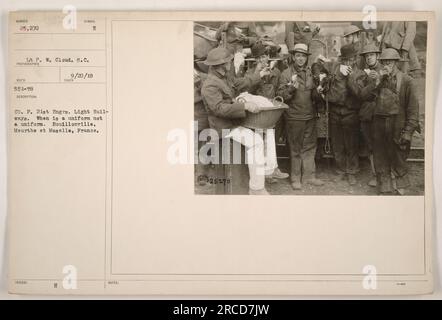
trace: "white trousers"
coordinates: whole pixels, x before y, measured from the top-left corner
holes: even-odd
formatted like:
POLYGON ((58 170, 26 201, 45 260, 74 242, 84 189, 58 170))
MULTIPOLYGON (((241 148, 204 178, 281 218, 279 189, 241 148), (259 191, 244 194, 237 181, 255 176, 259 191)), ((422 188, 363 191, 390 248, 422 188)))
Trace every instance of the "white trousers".
POLYGON ((240 126, 232 130, 226 137, 230 138, 246 147, 246 162, 248 165, 250 178, 249 183, 249 188, 253 190, 260 190, 265 188, 265 175, 271 175, 277 167, 276 150, 275 138, 274 133, 274 129, 262 130, 257 130, 255 131, 245 127, 240 126))

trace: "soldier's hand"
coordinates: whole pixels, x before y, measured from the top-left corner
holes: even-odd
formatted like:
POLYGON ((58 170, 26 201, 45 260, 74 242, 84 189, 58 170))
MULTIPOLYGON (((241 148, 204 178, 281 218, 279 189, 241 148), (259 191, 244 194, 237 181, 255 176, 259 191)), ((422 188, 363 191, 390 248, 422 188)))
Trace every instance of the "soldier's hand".
POLYGON ((399 146, 401 150, 406 150, 408 146, 411 142, 411 134, 407 133, 408 132, 403 132, 400 137, 399 142, 399 146))
POLYGON ((407 148, 407 144, 405 143, 400 143, 399 145, 399 149, 403 150, 404 152, 407 148))
POLYGON ((377 80, 380 76, 375 70, 371 70, 368 74, 369 78, 374 79, 372 80, 377 80))
POLYGON ((265 63, 261 62, 258 62, 256 65, 255 72, 259 72, 263 70, 264 69, 269 69, 269 65, 265 63))
POLYGON ((244 105, 245 105, 245 109, 250 112, 253 113, 257 113, 261 110, 259 110, 259 106, 253 102, 245 102, 244 105))
POLYGON ((407 133, 408 132, 403 132, 401 135, 400 139, 401 143, 406 143, 411 142, 411 134, 407 133))
POLYGON ((340 71, 342 75, 347 76, 351 73, 351 67, 344 65, 340 65, 340 71))
POLYGON ((262 69, 259 73, 261 78, 267 75, 270 75, 270 68, 268 67, 266 67, 262 69))
POLYGON ((389 75, 390 73, 391 75, 392 69, 393 68, 389 65, 385 65, 384 68, 384 72, 389 75))

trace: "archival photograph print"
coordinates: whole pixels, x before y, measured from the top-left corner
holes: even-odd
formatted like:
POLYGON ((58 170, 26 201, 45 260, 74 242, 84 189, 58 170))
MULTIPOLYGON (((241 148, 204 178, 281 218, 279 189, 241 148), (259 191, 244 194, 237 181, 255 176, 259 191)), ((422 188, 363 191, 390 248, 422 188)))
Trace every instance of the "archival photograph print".
POLYGON ((381 21, 367 25, 358 21, 324 22, 291 21, 251 22, 235 21, 217 22, 198 21, 194 23, 194 127, 195 139, 194 194, 222 195, 424 195, 424 173, 425 89, 427 42, 427 21, 381 21))

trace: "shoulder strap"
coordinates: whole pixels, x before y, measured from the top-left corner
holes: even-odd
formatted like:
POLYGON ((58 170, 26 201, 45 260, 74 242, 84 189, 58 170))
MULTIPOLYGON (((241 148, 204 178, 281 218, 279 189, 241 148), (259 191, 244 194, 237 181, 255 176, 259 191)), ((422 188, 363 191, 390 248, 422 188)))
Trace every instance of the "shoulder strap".
POLYGON ((402 72, 398 72, 396 76, 396 91, 399 95, 400 91, 401 85, 404 74, 402 72))

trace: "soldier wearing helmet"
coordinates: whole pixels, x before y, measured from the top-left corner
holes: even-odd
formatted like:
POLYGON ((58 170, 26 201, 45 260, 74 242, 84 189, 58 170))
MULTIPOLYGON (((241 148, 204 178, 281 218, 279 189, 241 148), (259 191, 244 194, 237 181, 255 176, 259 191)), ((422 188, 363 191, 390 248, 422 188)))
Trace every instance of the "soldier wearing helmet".
POLYGON ((237 102, 235 99, 240 92, 249 90, 258 84, 261 78, 269 74, 268 69, 255 69, 255 72, 242 78, 232 78, 230 73, 233 56, 231 52, 225 48, 218 47, 209 51, 205 64, 209 66, 208 75, 202 86, 201 92, 203 100, 208 112, 209 124, 211 128, 216 130, 221 138, 231 138, 236 141, 245 145, 248 154, 254 155, 249 158, 255 160, 248 163, 250 172, 249 191, 250 194, 268 194, 265 188, 265 177, 264 173, 265 169, 264 144, 262 137, 250 129, 241 126, 241 122, 246 116, 246 111, 254 113, 259 111, 258 106, 252 102, 237 102))
MULTIPOLYGON (((349 45, 353 46, 354 51, 355 51, 359 54, 361 53, 362 45, 362 43, 360 37, 362 30, 358 27, 354 25, 350 25, 344 29, 343 35, 344 41, 347 45, 349 45)), ((358 56, 356 56, 356 64, 359 69, 363 69, 364 67, 364 62, 362 58, 358 56)))
POLYGON ((363 47, 360 54, 367 68, 363 70, 359 70, 354 76, 355 86, 353 87, 357 88, 356 95, 361 99, 361 106, 359 110, 360 130, 361 131, 363 140, 368 150, 372 173, 372 177, 368 182, 368 186, 376 187, 376 180, 373 157, 373 119, 375 104, 375 95, 373 91, 380 76, 380 71, 383 67, 379 61, 380 49, 373 43, 369 43, 363 47))
POLYGON ((359 40, 361 29, 354 25, 350 25, 344 29, 344 32, 343 37, 347 44, 350 44, 359 42, 359 40))
POLYGON ((268 70, 262 69, 257 69, 252 73, 242 78, 235 78, 231 76, 231 71, 233 55, 228 49, 219 47, 210 51, 204 63, 209 66, 209 70, 207 78, 204 82, 201 90, 203 98, 208 109, 210 126, 221 133, 221 129, 228 129, 236 127, 240 121, 237 120, 245 117, 245 109, 252 112, 255 111, 252 104, 231 102, 241 92, 246 91, 257 85, 262 77, 269 74, 268 70))
POLYGON ((303 21, 286 21, 285 24, 285 42, 288 48, 292 50, 293 46, 299 43, 309 44, 314 37, 319 33, 320 29, 320 25, 311 22, 303 21))
POLYGON ((409 61, 404 61, 400 67, 401 71, 407 73, 409 69, 416 70, 421 68, 414 43, 414 41, 416 34, 416 21, 389 21, 387 22, 383 22, 382 31, 382 35, 379 41, 383 44, 381 49, 388 48, 396 49, 401 57, 402 58, 409 61))
POLYGON ((255 23, 251 22, 241 22, 233 21, 223 23, 218 29, 215 36, 218 41, 225 42, 220 45, 227 48, 233 53, 237 52, 240 49, 254 45, 258 38, 256 32, 256 27, 255 23), (225 35, 225 38, 222 36, 225 35))
POLYGON ((380 70, 380 77, 375 81, 376 85, 373 92, 376 96, 375 103, 373 125, 373 152, 378 188, 380 194, 391 194, 393 193, 404 194, 405 190, 409 185, 408 170, 406 160, 409 154, 412 135, 419 127, 418 119, 419 115, 418 89, 415 80, 406 74, 399 70, 397 65, 401 58, 397 50, 390 48, 385 48, 382 52, 379 58, 384 67, 380 70), (395 183, 393 183, 392 174, 394 175, 395 183))

